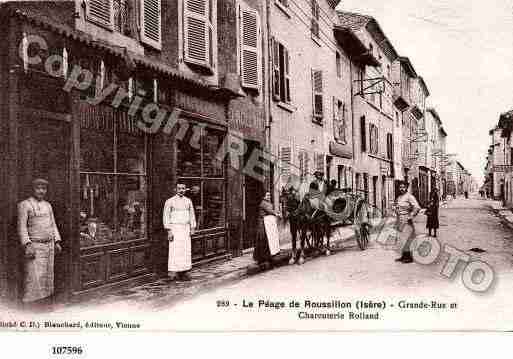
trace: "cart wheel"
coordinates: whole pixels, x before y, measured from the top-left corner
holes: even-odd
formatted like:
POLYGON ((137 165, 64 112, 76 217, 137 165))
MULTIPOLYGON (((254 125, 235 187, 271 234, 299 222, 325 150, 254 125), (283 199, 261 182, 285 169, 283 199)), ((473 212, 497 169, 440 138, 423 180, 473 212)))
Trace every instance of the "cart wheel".
POLYGON ((360 227, 359 233, 357 233, 356 238, 358 245, 361 250, 365 250, 367 248, 369 241, 369 232, 366 225, 362 224, 360 227))

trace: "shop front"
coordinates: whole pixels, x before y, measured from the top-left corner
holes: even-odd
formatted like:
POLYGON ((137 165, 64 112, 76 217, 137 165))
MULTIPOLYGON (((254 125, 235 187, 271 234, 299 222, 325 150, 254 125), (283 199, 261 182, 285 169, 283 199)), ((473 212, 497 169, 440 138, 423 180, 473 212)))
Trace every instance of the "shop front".
MULTIPOLYGON (((3 99, 2 146, 10 156, 1 158, 3 167, 7 169, 2 177, 2 236, 1 247, 7 254, 0 269, 7 274, 0 294, 13 301, 20 300, 23 274, 21 249, 18 244, 16 229, 16 204, 31 195, 31 181, 41 176, 50 182, 47 200, 52 204, 62 239, 63 252, 56 257, 55 276, 56 301, 66 302, 151 280, 167 272, 167 236, 162 225, 162 211, 165 200, 173 195, 178 182, 185 183, 195 208, 198 227, 192 238, 192 253, 194 266, 209 260, 230 257, 230 238, 228 227, 230 180, 223 150, 227 133, 226 98, 206 88, 193 87, 184 81, 170 81, 169 74, 159 70, 158 65, 148 66, 139 62, 130 79, 117 76, 115 64, 124 64, 113 52, 93 50, 80 43, 46 32, 37 31, 49 43, 49 53, 69 53, 69 68, 77 65, 92 70, 102 68, 102 82, 114 82, 126 90, 131 83, 133 93, 147 93, 141 101, 141 108, 155 100, 162 109, 178 115, 177 125, 167 126, 164 122, 159 131, 148 131, 140 110, 134 111, 127 96, 123 103, 114 105, 111 96, 93 105, 94 88, 65 90, 66 76, 50 76, 43 67, 11 65, 22 62, 16 50, 8 54, 12 72, 2 71, 2 78, 8 78, 10 96, 3 99)), ((12 35, 14 43, 21 38, 21 31, 12 35)))

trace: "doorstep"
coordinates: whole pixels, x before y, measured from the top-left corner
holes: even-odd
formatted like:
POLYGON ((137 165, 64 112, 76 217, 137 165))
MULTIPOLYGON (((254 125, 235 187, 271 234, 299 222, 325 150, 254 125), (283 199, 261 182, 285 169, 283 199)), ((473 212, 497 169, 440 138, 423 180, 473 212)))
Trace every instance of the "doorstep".
MULTIPOLYGON (((122 301, 137 307, 150 307, 156 309, 170 306, 196 294, 248 277, 267 270, 267 266, 256 264, 252 257, 252 251, 241 256, 209 263, 195 267, 190 271, 191 281, 185 282, 172 281, 167 278, 161 278, 149 283, 107 294, 101 298, 93 299, 85 303, 81 303, 71 306, 88 307, 111 304, 122 301)), ((348 248, 357 248, 354 232, 353 225, 336 228, 330 242, 333 255, 348 248)), ((281 252, 274 257, 273 266, 278 267, 288 265, 292 250, 290 241, 281 241, 281 252)), ((312 260, 320 254, 305 258, 306 262, 312 260)))

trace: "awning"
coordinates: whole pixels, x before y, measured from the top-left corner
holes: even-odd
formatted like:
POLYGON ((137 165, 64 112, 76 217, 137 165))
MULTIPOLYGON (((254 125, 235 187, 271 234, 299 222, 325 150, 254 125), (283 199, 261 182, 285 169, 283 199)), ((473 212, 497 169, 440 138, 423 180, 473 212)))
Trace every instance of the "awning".
POLYGON ((333 141, 330 141, 329 146, 330 153, 338 157, 351 159, 352 157, 352 150, 347 148, 347 146, 342 145, 333 141))

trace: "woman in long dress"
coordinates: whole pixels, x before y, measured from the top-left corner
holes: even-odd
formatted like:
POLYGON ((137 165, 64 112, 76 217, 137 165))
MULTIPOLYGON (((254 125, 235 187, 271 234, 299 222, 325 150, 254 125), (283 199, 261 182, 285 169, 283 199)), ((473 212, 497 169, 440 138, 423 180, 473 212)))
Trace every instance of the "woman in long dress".
POLYGON ((399 233, 400 242, 402 246, 402 253, 401 257, 397 258, 396 261, 404 263, 409 263, 413 262, 413 259, 410 246, 416 234, 413 219, 420 211, 420 207, 417 201, 413 195, 407 191, 408 189, 408 183, 404 180, 399 186, 399 196, 396 198, 395 207, 397 219, 397 229, 399 233))
POLYGON ((435 187, 430 195, 430 200, 428 204, 427 213, 427 220, 426 227, 428 230, 428 235, 431 236, 432 229, 434 233, 433 236, 437 238, 437 230, 439 227, 439 200, 438 191, 435 187))
POLYGON ((273 220, 269 216, 280 217, 279 213, 275 211, 271 202, 271 197, 269 192, 266 192, 259 206, 259 211, 255 245, 253 256, 254 260, 259 264, 269 263, 272 259, 272 255, 276 254, 276 242, 279 238, 276 238, 277 232, 273 234, 273 238, 268 238, 266 231, 266 220, 273 220), (271 249, 270 243, 270 239, 273 245, 271 249))

